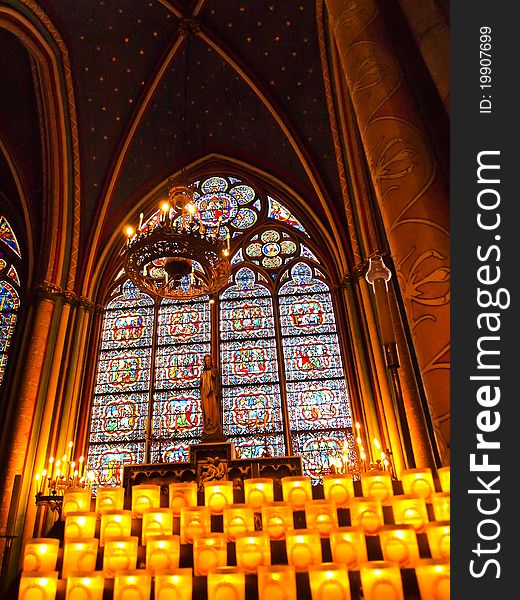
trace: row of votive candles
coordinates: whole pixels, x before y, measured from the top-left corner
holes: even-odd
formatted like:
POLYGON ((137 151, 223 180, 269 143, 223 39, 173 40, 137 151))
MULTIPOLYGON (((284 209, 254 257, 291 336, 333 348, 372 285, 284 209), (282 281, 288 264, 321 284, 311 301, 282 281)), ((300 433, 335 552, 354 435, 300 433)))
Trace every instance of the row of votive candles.
MULTIPOLYGON (((151 597, 152 577, 154 581, 154 599, 192 600, 193 590, 193 572, 191 567, 158 572, 154 575, 145 571, 132 570, 118 571, 115 576, 113 587, 113 600, 146 600, 151 597)), ((371 561, 360 564, 360 579, 364 600, 405 600, 400 569, 395 563, 384 561, 371 561)), ((344 565, 336 563, 323 563, 309 566, 308 573, 312 600, 334 600, 339 598, 350 600, 352 596, 348 572, 344 565)), ((257 569, 258 600, 297 600, 296 572, 292 565, 266 565, 257 569)), ((430 559, 420 559, 415 568, 421 600, 450 600, 450 561, 430 559)), ((218 567, 210 570, 207 575, 207 600, 246 600, 246 572, 237 567, 218 567)), ((102 600, 105 584, 105 578, 103 572, 93 572, 85 574, 74 574, 67 579, 65 600, 102 600)), ((44 574, 22 574, 19 590, 19 600, 30 600, 37 597, 42 600, 55 600, 57 590, 58 572, 51 572, 44 574)))
MULTIPOLYGON (((430 469, 411 469, 403 475, 402 483, 404 494, 395 496, 423 499, 433 504, 435 508, 446 502, 450 492, 449 471, 440 479, 442 492, 436 492, 430 469)), ((370 471, 361 475, 362 496, 380 500, 384 506, 393 503, 394 495, 391 475, 386 471, 370 471)), ((355 501, 354 486, 351 475, 324 475, 323 486, 325 499, 332 501, 339 507, 348 507, 355 501)), ((304 510, 306 503, 313 499, 311 480, 306 477, 293 476, 281 478, 282 486, 283 500, 289 503, 293 510, 304 510)), ((204 483, 204 503, 210 510, 212 514, 221 514, 227 505, 233 504, 233 482, 218 480, 204 483)), ((246 505, 257 511, 264 505, 274 501, 274 487, 273 480, 268 478, 251 478, 243 481, 246 505)), ((135 517, 140 517, 147 508, 158 508, 161 504, 161 487, 152 483, 132 486, 132 512, 135 517)), ((169 483, 169 507, 175 516, 179 516, 181 506, 197 506, 197 482, 169 483)), ((62 507, 62 519, 70 512, 89 511, 91 502, 91 490, 81 488, 69 488, 64 495, 62 507)), ((122 509, 124 504, 124 488, 102 486, 97 489, 96 502, 96 511, 98 515, 107 510, 122 509)))
MULTIPOLYGON (((388 525, 381 528, 378 538, 384 560, 394 562, 401 568, 413 568, 421 558, 417 534, 411 525, 388 525)), ((363 528, 354 526, 335 527, 329 534, 331 556, 333 561, 342 564, 349 570, 358 570, 361 564, 368 561, 366 537, 363 528)), ((304 572, 312 565, 318 565, 323 561, 321 536, 319 530, 306 528, 287 531, 285 535, 285 547, 288 563, 299 572, 304 572)), ((228 536, 221 532, 199 532, 192 535, 194 575, 207 575, 211 568, 228 566, 228 536)), ((234 540, 237 566, 248 573, 255 574, 259 566, 271 565, 271 540, 267 531, 248 531, 235 534, 234 540)), ((136 569, 139 550, 139 537, 130 535, 118 537, 107 537, 102 547, 102 567, 106 577, 113 577, 120 569, 136 569)), ((64 580, 75 572, 89 572, 95 570, 98 560, 99 538, 70 538, 64 542, 61 575, 64 580)), ((146 545, 146 570, 153 573, 165 569, 179 568, 182 538, 179 534, 149 536, 146 545)), ((59 540, 54 538, 34 538, 27 542, 24 549, 23 572, 47 572, 56 570, 59 550, 59 540)), ((432 522, 427 525, 426 537, 432 558, 446 560, 450 558, 450 524, 446 522, 432 522)))

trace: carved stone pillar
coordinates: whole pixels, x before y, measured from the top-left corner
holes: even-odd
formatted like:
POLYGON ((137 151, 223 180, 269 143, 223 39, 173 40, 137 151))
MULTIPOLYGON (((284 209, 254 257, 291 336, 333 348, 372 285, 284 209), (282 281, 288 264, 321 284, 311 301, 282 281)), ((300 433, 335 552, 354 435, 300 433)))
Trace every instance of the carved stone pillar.
POLYGON ((326 0, 331 26, 341 61, 341 66, 350 93, 395 266, 410 328, 413 334, 416 352, 433 420, 437 426, 438 442, 441 450, 446 450, 449 430, 440 431, 437 416, 449 412, 449 350, 450 346, 449 313, 449 200, 446 185, 441 176, 422 121, 391 44, 381 14, 373 0, 360 0, 354 4, 341 0, 326 0))

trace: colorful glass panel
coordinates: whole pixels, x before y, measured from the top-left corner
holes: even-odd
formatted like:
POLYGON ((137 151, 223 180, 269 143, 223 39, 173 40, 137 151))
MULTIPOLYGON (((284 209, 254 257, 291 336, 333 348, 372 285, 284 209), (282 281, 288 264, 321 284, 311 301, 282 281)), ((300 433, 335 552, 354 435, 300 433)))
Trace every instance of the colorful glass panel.
POLYGON ((287 382, 287 393, 290 421, 295 430, 310 430, 318 428, 345 428, 350 426, 350 415, 348 405, 345 401, 347 392, 344 380, 329 380, 331 381, 295 382, 287 382))
POLYGON ((95 396, 92 412, 91 442, 132 441, 140 438, 146 426, 145 418, 147 413, 148 393, 132 394, 127 394, 95 396))
POLYGON ((292 433, 293 450, 294 454, 302 457, 303 471, 306 476, 310 477, 313 483, 320 483, 322 475, 330 473, 332 466, 336 460, 343 457, 343 451, 346 440, 349 444, 349 438, 352 438, 352 433, 343 431, 328 431, 324 432, 316 432, 292 433))
POLYGON ((159 441, 156 441, 151 443, 151 453, 150 460, 152 464, 187 462, 189 459, 189 443, 183 442, 175 443, 159 441))
POLYGON ((145 458, 145 446, 144 441, 139 443, 134 443, 124 442, 113 444, 104 443, 100 444, 91 444, 89 450, 89 454, 87 470, 94 473, 93 489, 100 485, 107 486, 117 486, 122 484, 123 467, 127 464, 136 464, 143 463, 145 458))
POLYGON ((192 390, 160 392, 154 395, 153 412, 153 437, 163 439, 196 437, 200 436, 202 427, 202 415, 200 403, 200 392, 197 388, 192 390))
POLYGON ((275 339, 273 307, 271 295, 268 289, 256 281, 255 272, 245 266, 234 275, 234 283, 221 294, 220 328, 221 332, 221 374, 223 390, 223 411, 224 431, 228 438, 238 442, 239 436, 269 433, 280 429, 282 423, 280 390, 278 380, 278 363, 275 339))
POLYGON ((293 214, 286 208, 272 197, 268 196, 269 208, 268 213, 268 217, 279 221, 283 223, 291 226, 304 233, 306 232, 299 220, 295 218, 293 214))
POLYGON ((0 240, 13 250, 17 256, 21 258, 21 252, 20 247, 15 234, 11 226, 7 220, 4 216, 0 216, 0 240))
POLYGON ((285 456, 285 446, 282 433, 273 435, 257 436, 250 436, 243 438, 234 438, 234 444, 235 454, 238 459, 250 459, 268 457, 285 456))
POLYGON ((250 203, 255 197, 255 193, 253 189, 247 185, 243 184, 236 186, 230 190, 230 194, 236 197, 239 204, 244 205, 250 203))
POLYGON ((205 180, 201 186, 201 190, 205 193, 211 193, 223 191, 227 189, 228 185, 227 181, 222 177, 214 176, 216 177, 211 177, 205 180))
POLYGON ((233 257, 231 261, 231 266, 234 266, 244 261, 242 249, 240 249, 233 257))
POLYGON ((257 220, 257 216, 256 212, 248 208, 241 208, 238 212, 236 217, 232 220, 232 225, 238 229, 246 229, 253 226, 257 220))
POLYGON ((0 272, 4 270, 6 268, 7 264, 6 260, 0 257, 0 272))

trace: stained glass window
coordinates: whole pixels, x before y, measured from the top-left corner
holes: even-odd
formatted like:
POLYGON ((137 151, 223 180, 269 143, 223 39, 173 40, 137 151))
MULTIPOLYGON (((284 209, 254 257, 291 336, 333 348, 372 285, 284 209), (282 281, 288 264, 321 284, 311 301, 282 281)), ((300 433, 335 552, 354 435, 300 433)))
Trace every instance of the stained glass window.
POLYGON ((20 266, 21 251, 18 241, 12 228, 5 216, 1 215, 0 220, 0 386, 3 380, 8 360, 9 352, 12 343, 20 305, 20 278, 15 265, 20 266))
MULTIPOLYGON (((191 301, 155 303, 127 282, 121 285, 122 273, 116 278, 118 286, 106 307, 92 413, 89 465, 96 472, 99 484, 119 482, 123 465, 132 462, 178 462, 188 460, 189 445, 200 442, 202 425, 199 385, 204 354, 217 355, 215 344, 219 344, 224 434, 234 444, 236 457, 280 456, 291 453, 302 456, 305 473, 317 482, 352 441, 349 403, 331 294, 314 245, 301 221, 280 201, 263 194, 240 178, 218 175, 193 182, 194 198, 198 211, 194 217, 205 227, 218 218, 233 241, 232 274, 217 303, 211 304, 207 297, 191 301), (217 324, 217 331, 211 332, 211 323, 217 324)), ((141 223, 141 230, 156 227, 159 211, 141 223)))
POLYGON ((282 285, 279 291, 280 323, 286 376, 287 401, 294 454, 302 456, 305 473, 316 481, 321 473, 329 471, 332 462, 342 454, 349 434, 351 423, 345 380, 331 297, 328 285, 322 280, 315 277, 312 269, 306 262, 298 262, 291 269, 291 279, 282 285))

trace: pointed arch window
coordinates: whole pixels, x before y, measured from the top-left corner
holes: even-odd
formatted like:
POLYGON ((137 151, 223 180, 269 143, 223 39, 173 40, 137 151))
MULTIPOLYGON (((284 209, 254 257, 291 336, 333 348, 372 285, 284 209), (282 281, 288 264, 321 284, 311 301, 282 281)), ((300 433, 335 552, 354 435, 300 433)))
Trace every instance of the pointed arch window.
POLYGON ((0 386, 3 380, 6 369, 20 305, 20 278, 18 272, 21 263, 22 253, 15 233, 5 215, 0 215, 0 386))
MULTIPOLYGON (((232 273, 228 284, 212 305, 207 297, 191 301, 154 301, 125 281, 117 288, 106 307, 93 405, 88 468, 96 472, 99 484, 115 483, 125 463, 187 461, 189 445, 200 441, 202 426, 199 385, 204 355, 219 356, 222 388, 224 434, 234 444, 237 457, 302 455, 304 470, 316 483, 336 458, 353 445, 348 394, 331 292, 327 275, 304 224, 279 200, 263 193, 241 179, 222 174, 193 182, 201 223, 219 217, 233 241, 232 273)), ((158 218, 158 211, 144 226, 158 218)))

